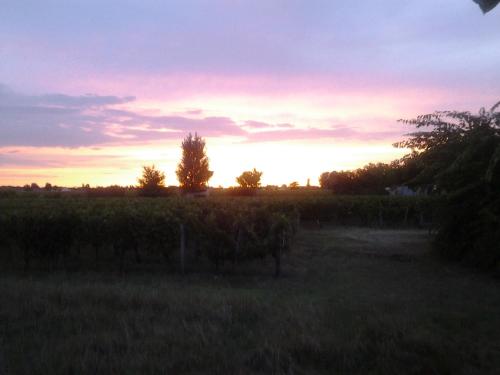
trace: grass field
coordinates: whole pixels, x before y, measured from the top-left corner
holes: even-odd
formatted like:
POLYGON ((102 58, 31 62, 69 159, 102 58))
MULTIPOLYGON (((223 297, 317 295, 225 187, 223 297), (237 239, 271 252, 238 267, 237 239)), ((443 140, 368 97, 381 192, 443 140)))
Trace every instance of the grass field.
POLYGON ((404 374, 500 374, 500 282, 492 277, 435 259, 429 252, 428 232, 415 230, 376 230, 365 228, 318 228, 305 226, 298 234, 292 252, 283 262, 283 278, 272 279, 272 260, 264 268, 260 263, 244 265, 242 271, 232 274, 230 264, 217 276, 209 268, 182 276, 154 265, 147 271, 130 269, 126 275, 100 272, 32 273, 28 276, 6 272, 0 276, 0 374, 179 374, 183 373, 236 374, 404 374))

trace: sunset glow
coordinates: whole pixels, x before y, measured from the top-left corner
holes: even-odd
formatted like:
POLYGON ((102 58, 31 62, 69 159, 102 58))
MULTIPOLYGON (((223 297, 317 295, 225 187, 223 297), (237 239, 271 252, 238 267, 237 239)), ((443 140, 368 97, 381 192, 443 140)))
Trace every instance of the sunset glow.
POLYGON ((500 57, 500 44, 488 43, 500 37, 498 14, 484 18, 471 1, 442 0, 437 8, 435 0, 412 2, 386 0, 361 7, 341 1, 274 1, 239 2, 235 1, 151 2, 86 2, 28 1, 29 6, 6 0, 0 7, 0 185, 22 185, 33 182, 67 186, 92 185, 136 185, 142 166, 154 164, 166 173, 168 185, 176 185, 175 170, 181 154, 180 141, 190 132, 203 135, 214 174, 210 186, 234 186, 237 174, 255 167, 263 172, 263 184, 281 185, 295 181, 315 184, 323 171, 358 168, 369 162, 388 162, 406 153, 390 146, 411 129, 396 121, 440 109, 462 108, 477 111, 482 105, 495 103, 499 96, 500 69, 493 68, 500 57))

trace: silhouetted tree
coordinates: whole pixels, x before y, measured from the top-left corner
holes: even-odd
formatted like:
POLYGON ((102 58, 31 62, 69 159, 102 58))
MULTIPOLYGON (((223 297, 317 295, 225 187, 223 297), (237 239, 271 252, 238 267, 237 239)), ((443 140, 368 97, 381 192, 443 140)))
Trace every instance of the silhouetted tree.
POLYGON ((206 155, 205 144, 205 140, 196 134, 194 136, 190 133, 182 142, 182 158, 179 164, 176 172, 180 185, 181 189, 187 192, 193 192, 205 190, 209 180, 214 172, 209 170, 209 160, 206 155))
POLYGON ((478 114, 456 111, 445 111, 419 116, 415 119, 402 121, 421 130, 409 134, 409 138, 394 145, 398 147, 410 148, 412 152, 402 162, 416 165, 418 172, 413 180, 417 184, 434 184, 445 196, 445 201, 439 215, 439 228, 436 243, 442 254, 455 259, 464 260, 488 267, 494 267, 500 264, 500 187, 500 112, 496 112, 500 106, 500 101, 488 111, 482 108, 478 114))
POLYGON ((156 169, 154 165, 150 167, 148 166, 143 166, 143 171, 142 178, 138 179, 141 195, 148 196, 156 196, 161 194, 164 189, 165 185, 165 174, 162 172, 156 169))
POLYGON ((49 191, 53 190, 52 189, 52 185, 51 184, 47 182, 45 185, 44 190, 49 191))
POLYGON ((361 168, 350 171, 342 171, 324 172, 319 178, 321 187, 332 190, 335 194, 364 194, 377 195, 386 194, 386 188, 393 186, 404 184, 414 176, 416 172, 412 170, 413 164, 406 164, 398 160, 389 164, 381 163, 371 163, 361 168))
POLYGON ((496 111, 500 105, 500 102, 488 111, 482 109, 477 115, 462 111, 441 111, 431 114, 423 115, 411 120, 399 120, 404 123, 415 126, 419 130, 409 134, 407 139, 393 145, 400 148, 408 148, 412 151, 401 160, 402 165, 413 165, 417 173, 411 182, 415 185, 435 184, 438 189, 448 191, 460 188, 467 184, 481 181, 492 156, 500 129, 500 113, 496 111), (476 162, 467 169, 463 169, 465 160, 471 159, 472 153, 476 162), (456 169, 459 165, 462 169, 457 173, 456 169))
POLYGON ((260 181, 263 173, 259 171, 258 172, 255 168, 251 171, 247 171, 243 172, 240 176, 236 178, 237 183, 239 184, 241 188, 246 189, 256 189, 260 187, 261 183, 260 181))

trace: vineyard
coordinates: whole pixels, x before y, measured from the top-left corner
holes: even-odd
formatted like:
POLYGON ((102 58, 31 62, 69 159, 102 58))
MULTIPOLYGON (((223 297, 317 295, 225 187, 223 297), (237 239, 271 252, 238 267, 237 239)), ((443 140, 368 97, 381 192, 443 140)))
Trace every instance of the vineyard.
POLYGON ((320 227, 325 223, 379 227, 406 227, 429 226, 433 219, 436 200, 431 198, 381 197, 272 197, 234 198, 223 197, 198 200, 178 198, 153 199, 149 198, 56 198, 41 197, 5 199, 0 200, 0 255, 4 266, 12 268, 35 269, 81 269, 98 266, 102 269, 124 272, 131 263, 135 268, 143 264, 164 263, 182 273, 204 260, 208 260, 217 272, 224 263, 231 263, 235 269, 239 264, 270 257, 274 260, 274 276, 280 276, 282 256, 291 250, 294 237, 302 221, 320 227))

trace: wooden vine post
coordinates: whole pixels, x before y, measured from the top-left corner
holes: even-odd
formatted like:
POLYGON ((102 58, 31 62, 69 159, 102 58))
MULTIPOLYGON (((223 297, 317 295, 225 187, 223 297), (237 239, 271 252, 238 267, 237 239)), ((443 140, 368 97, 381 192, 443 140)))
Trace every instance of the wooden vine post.
POLYGON ((185 228, 184 224, 180 223, 180 258, 181 268, 181 272, 184 276, 185 270, 185 245, 186 241, 185 236, 185 228))
POLYGON ((238 256, 240 252, 240 246, 242 238, 242 233, 241 226, 238 227, 238 228, 236 240, 236 244, 234 253, 233 264, 234 266, 237 265, 238 261, 238 256))
POLYGON ((384 223, 383 216, 383 211, 382 204, 383 203, 379 202, 378 217, 378 221, 379 227, 383 227, 384 223))
POLYGON ((275 258, 275 277, 279 277, 281 274, 281 257, 282 253, 284 250, 286 242, 285 232, 284 228, 281 232, 281 240, 277 249, 277 252, 275 258))

